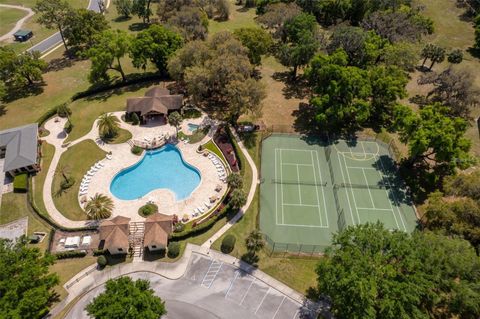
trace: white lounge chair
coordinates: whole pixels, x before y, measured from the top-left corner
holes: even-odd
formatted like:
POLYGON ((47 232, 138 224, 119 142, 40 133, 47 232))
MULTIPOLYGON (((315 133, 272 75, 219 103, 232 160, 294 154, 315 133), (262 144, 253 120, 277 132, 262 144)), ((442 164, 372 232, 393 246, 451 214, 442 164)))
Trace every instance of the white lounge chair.
POLYGON ((204 204, 207 208, 208 210, 211 206, 208 202, 204 202, 204 204))
POLYGON ((106 157, 109 161, 110 160, 112 159, 112 155, 111 154, 107 154, 106 157))
POLYGON ((203 214, 205 211, 206 210, 200 207, 196 208, 203 214))

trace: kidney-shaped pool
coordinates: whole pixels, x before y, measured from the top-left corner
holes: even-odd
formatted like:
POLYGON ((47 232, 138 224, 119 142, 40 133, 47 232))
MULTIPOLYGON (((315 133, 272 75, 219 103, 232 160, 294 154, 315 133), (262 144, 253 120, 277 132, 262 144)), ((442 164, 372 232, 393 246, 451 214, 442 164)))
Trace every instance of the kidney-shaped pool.
POLYGON ((169 189, 175 194, 176 200, 182 200, 190 196, 190 195, 200 183, 201 178, 198 170, 184 161, 180 152, 173 144, 168 144, 157 150, 151 151, 147 151, 143 158, 135 165, 123 170, 116 175, 112 181, 110 187, 111 193, 118 198, 124 200, 130 200, 137 199, 156 189, 169 189))

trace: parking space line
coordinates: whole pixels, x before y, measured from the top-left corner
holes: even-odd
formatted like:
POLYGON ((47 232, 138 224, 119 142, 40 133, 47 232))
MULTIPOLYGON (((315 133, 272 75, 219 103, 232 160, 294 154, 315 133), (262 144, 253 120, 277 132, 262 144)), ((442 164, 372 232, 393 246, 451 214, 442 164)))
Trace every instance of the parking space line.
POLYGON ((297 310, 294 315, 292 319, 298 318, 297 317, 298 313, 299 315, 299 310, 297 310))
POLYGON ((275 318, 279 310, 283 304, 286 298, 285 294, 282 300, 277 309, 272 318, 273 319, 275 318))
POLYGON ((240 273, 239 269, 238 271, 237 269, 235 272, 235 275, 231 282, 225 295, 225 297, 226 299, 231 289, 232 288, 235 281, 240 273))
POLYGON ((260 308, 264 301, 267 295, 271 288, 272 287, 269 287, 262 299, 261 302, 257 308, 254 314, 256 314, 260 308))
POLYGON ((241 303, 240 301, 240 305, 242 305, 251 287, 256 280, 256 277, 254 277, 254 279, 249 286, 246 292, 243 297, 241 303))
POLYGON ((218 261, 214 260, 210 266, 209 269, 205 275, 205 277, 204 277, 201 285, 209 289, 215 279, 221 268, 223 264, 223 262, 219 263, 218 261))

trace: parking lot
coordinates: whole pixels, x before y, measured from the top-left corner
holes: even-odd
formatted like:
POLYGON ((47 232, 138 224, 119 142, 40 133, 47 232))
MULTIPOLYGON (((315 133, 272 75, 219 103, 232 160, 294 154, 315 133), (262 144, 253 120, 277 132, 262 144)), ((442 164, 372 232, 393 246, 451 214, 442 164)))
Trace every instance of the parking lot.
MULTIPOLYGON (((252 276, 240 270, 236 266, 224 263, 199 254, 193 253, 186 271, 183 277, 177 280, 171 280, 150 272, 140 272, 129 274, 134 279, 146 279, 150 281, 151 287, 166 303, 167 314, 164 319, 187 319, 191 318, 214 319, 222 318, 235 319, 266 318, 271 319, 286 319, 315 318, 313 313, 306 310, 302 305, 252 276)), ((83 308, 104 290, 104 284, 100 284, 79 299, 69 312, 66 317, 72 319, 89 318, 83 308)))

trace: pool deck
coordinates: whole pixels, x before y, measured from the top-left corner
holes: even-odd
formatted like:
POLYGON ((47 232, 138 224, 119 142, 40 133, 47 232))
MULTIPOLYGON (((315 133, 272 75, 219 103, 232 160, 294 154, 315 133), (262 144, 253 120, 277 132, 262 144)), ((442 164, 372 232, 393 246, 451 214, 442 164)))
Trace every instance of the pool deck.
MULTIPOLYGON (((92 139, 104 151, 113 153, 111 161, 106 158, 101 161, 105 165, 92 176, 86 195, 78 197, 79 202, 83 199, 87 199, 98 193, 105 194, 113 200, 115 206, 112 217, 120 215, 131 218, 133 222, 145 220, 138 213, 139 208, 151 200, 159 207, 159 212, 169 215, 176 214, 180 219, 187 213, 190 217, 196 207, 205 207, 204 202, 208 202, 211 196, 222 198, 227 189, 227 185, 220 181, 214 165, 209 158, 197 152, 198 146, 207 142, 212 136, 216 128, 215 122, 210 131, 203 140, 195 144, 188 144, 181 141, 175 146, 181 151, 184 161, 197 168, 201 176, 201 181, 199 185, 186 200, 176 201, 174 193, 166 189, 157 189, 136 200, 122 200, 115 197, 110 191, 110 183, 117 173, 126 168, 133 165, 142 159, 143 155, 138 156, 131 153, 131 148, 128 143, 116 144, 106 144, 99 138, 96 120, 90 132, 81 138, 70 143, 69 147, 87 139, 92 139), (216 192, 215 187, 219 184, 223 186, 221 192, 216 192)), ((91 224, 93 221, 72 221, 65 218, 55 207, 50 193, 53 173, 61 154, 67 149, 60 146, 66 135, 61 135, 58 131, 63 130, 64 120, 57 122, 52 119, 45 124, 52 134, 43 139, 56 146, 56 154, 49 171, 52 171, 52 175, 48 174, 44 187, 44 201, 51 216, 59 223, 68 227, 78 227, 91 224)), ((142 140, 146 137, 151 138, 164 134, 175 135, 175 128, 169 125, 151 126, 136 126, 120 121, 121 128, 129 130, 133 134, 133 139, 142 140)), ((114 112, 119 119, 124 112, 114 112)), ((195 120, 204 121, 203 117, 195 120)), ((193 121, 184 121, 190 123, 193 121)), ((80 203, 81 207, 85 205, 80 203)))

